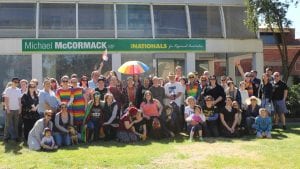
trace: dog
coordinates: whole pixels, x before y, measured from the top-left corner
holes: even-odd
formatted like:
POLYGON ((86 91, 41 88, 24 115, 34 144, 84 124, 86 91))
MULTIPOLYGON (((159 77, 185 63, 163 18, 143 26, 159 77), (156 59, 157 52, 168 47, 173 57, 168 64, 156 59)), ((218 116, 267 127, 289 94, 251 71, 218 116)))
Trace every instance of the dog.
POLYGON ((76 129, 72 126, 68 126, 68 130, 71 138, 72 145, 74 145, 78 144, 78 137, 76 129))

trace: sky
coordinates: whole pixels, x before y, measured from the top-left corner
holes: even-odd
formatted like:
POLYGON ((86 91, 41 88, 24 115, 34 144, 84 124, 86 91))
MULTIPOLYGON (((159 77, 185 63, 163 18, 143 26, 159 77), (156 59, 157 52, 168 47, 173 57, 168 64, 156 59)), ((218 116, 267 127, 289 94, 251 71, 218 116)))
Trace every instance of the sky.
POLYGON ((292 21, 292 25, 289 27, 294 28, 295 28, 295 37, 298 39, 300 39, 300 2, 296 8, 295 5, 290 5, 288 10, 287 17, 289 19, 292 21))

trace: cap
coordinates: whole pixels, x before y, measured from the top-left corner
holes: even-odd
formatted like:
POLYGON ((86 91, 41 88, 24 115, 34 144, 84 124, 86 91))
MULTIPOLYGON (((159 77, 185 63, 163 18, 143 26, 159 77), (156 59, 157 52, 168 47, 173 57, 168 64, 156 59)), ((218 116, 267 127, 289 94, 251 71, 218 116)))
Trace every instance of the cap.
POLYGON ((104 76, 100 75, 98 79, 98 83, 100 81, 105 81, 106 80, 104 76))
POLYGON ((13 77, 11 81, 15 81, 16 80, 20 81, 21 80, 17 77, 13 77))
POLYGON ((128 110, 130 116, 135 116, 137 114, 138 110, 136 107, 130 107, 128 110))

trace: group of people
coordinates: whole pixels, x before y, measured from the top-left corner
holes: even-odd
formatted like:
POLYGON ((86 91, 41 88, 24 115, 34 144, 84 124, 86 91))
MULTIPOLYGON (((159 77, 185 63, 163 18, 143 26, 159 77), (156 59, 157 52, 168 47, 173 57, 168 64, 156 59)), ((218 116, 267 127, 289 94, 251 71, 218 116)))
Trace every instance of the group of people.
POLYGON ((115 71, 110 71, 108 75, 104 76, 97 70, 93 71, 90 79, 85 75, 79 78, 75 73, 69 78, 66 74, 58 81, 54 78, 44 78, 42 89, 38 89, 38 80, 32 79, 29 83, 26 79, 13 78, 3 93, 3 102, 5 113, 4 141, 6 144, 10 138, 18 142, 22 136, 31 150, 51 150, 81 142, 91 142, 99 140, 117 140, 121 142, 128 143, 145 140, 149 137, 155 139, 167 137, 172 137, 181 132, 187 132, 191 141, 197 139, 201 141, 206 137, 236 137, 246 134, 255 134, 259 137, 271 138, 271 129, 278 126, 279 119, 281 119, 283 129, 286 129, 285 120, 287 92, 287 85, 280 79, 280 72, 272 72, 271 68, 267 68, 261 80, 256 77, 257 71, 243 73, 244 80, 236 85, 230 77, 222 76, 220 84, 215 76, 206 71, 201 76, 196 72, 189 72, 185 78, 182 74, 182 68, 177 66, 175 72, 170 72, 165 80, 156 76, 142 79, 138 75, 128 76, 126 81, 121 81, 115 71), (275 121, 272 123, 273 116, 275 121))

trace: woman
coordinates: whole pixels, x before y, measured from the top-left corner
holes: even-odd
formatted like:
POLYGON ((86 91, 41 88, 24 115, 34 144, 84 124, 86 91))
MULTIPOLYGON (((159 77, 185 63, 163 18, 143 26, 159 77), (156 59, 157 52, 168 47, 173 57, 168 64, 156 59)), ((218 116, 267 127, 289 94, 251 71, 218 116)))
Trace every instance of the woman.
POLYGON ((141 96, 144 96, 145 91, 149 90, 152 85, 152 81, 150 77, 146 77, 145 79, 144 77, 143 84, 141 87, 141 91, 142 89, 141 94, 142 92, 141 96))
POLYGON ((62 87, 57 90, 56 95, 57 99, 59 102, 60 103, 64 102, 67 103, 68 108, 71 104, 72 104, 74 99, 74 94, 73 96, 72 91, 70 87, 69 86, 69 77, 65 75, 61 79, 62 87))
POLYGON ((123 87, 122 95, 124 98, 124 102, 123 107, 125 108, 129 107, 129 104, 131 104, 138 108, 139 108, 142 100, 142 87, 140 86, 136 86, 135 81, 134 83, 133 78, 134 77, 130 76, 127 79, 127 85, 124 89, 123 87))
POLYGON ((22 117, 24 125, 24 129, 23 133, 24 133, 25 142, 27 142, 28 138, 28 134, 34 125, 37 120, 39 119, 39 115, 37 111, 39 100, 38 96, 36 92, 36 87, 34 83, 30 83, 28 86, 27 93, 24 94, 21 99, 22 109, 22 117))
POLYGON ((82 140, 85 142, 89 142, 98 140, 99 138, 103 138, 104 132, 103 134, 103 129, 102 127, 104 119, 104 115, 100 100, 100 93, 96 91, 93 95, 93 100, 91 100, 88 104, 83 124, 85 125, 83 130, 82 131, 82 136, 83 136, 82 140), (99 135, 101 129, 102 130, 102 134, 100 137, 99 135), (92 139, 93 137, 93 141, 92 139))
POLYGON ((219 136, 218 125, 218 120, 219 114, 216 108, 213 104, 213 100, 214 101, 212 96, 209 95, 205 97, 205 105, 202 110, 204 115, 205 115, 206 119, 206 126, 204 126, 204 134, 209 137, 217 137, 219 136))
POLYGON ((237 125, 238 115, 236 111, 237 110, 232 107, 233 98, 229 96, 227 96, 225 101, 226 103, 226 104, 222 111, 221 109, 220 115, 221 125, 221 134, 225 137, 233 137, 237 136, 237 125))
POLYGON ((88 83, 88 77, 84 75, 83 75, 80 80, 79 85, 79 86, 83 88, 84 94, 84 96, 87 102, 90 102, 88 101, 92 100, 92 96, 93 90, 89 88, 88 83))
POLYGON ((80 132, 81 126, 83 123, 83 121, 85 113, 85 109, 87 106, 87 101, 85 97, 84 96, 84 92, 83 88, 77 86, 78 81, 77 78, 72 78, 71 81, 72 93, 74 97, 73 104, 72 102, 71 108, 71 112, 74 118, 74 124, 79 132, 80 132))
POLYGON ((239 84, 239 91, 241 95, 241 104, 242 102, 241 107, 242 110, 246 110, 247 108, 246 99, 247 99, 249 98, 248 91, 245 89, 246 85, 245 81, 241 81, 239 84))
POLYGON ((196 103, 196 101, 194 97, 193 96, 189 96, 185 101, 187 105, 185 108, 184 115, 184 117, 185 119, 191 115, 194 114, 194 110, 196 103))
POLYGON ((54 137, 55 141, 58 147, 60 147, 63 145, 67 146, 71 145, 71 140, 68 129, 69 126, 73 126, 73 115, 67 111, 67 103, 63 102, 62 102, 60 107, 61 109, 62 110, 55 115, 55 120, 54 137))
POLYGON ((56 93, 57 90, 59 85, 58 84, 57 80, 54 78, 50 78, 51 86, 51 90, 56 93))
POLYGON ((259 98, 260 98, 262 102, 261 107, 266 108, 266 110, 270 113, 274 110, 272 102, 272 99, 273 87, 269 80, 269 78, 265 72, 262 76, 262 82, 259 87, 259 93, 258 91, 259 98))
POLYGON ((204 96, 210 95, 211 96, 214 98, 213 105, 217 107, 219 110, 223 108, 225 105, 225 93, 223 88, 217 82, 216 76, 215 75, 211 75, 213 76, 210 76, 209 81, 210 82, 208 87, 205 89, 204 96))
POLYGON ((144 97, 143 102, 141 104, 140 108, 144 116, 147 120, 147 128, 149 132, 151 132, 153 119, 156 118, 160 119, 159 118, 160 116, 163 108, 158 100, 154 99, 151 92, 150 91, 146 91, 144 97))
POLYGON ((138 111, 136 117, 136 123, 134 125, 134 132, 140 140, 145 141, 147 137, 146 121, 146 120, 143 116, 141 111, 138 111))
POLYGON ((119 116, 118 106, 112 94, 111 93, 107 93, 104 97, 103 109, 104 115, 104 121, 103 125, 104 129, 105 137, 106 140, 111 140, 115 138, 118 125, 119 121, 119 116))
POLYGON ((249 133, 252 134, 255 132, 253 128, 252 127, 253 123, 254 125, 255 119, 259 114, 259 109, 262 107, 258 106, 261 104, 261 100, 255 97, 256 96, 252 96, 246 100, 246 102, 248 106, 246 112, 246 128, 249 133))
POLYGON ((52 116, 52 110, 45 110, 44 113, 44 118, 39 119, 34 125, 34 126, 29 133, 28 138, 27 144, 28 144, 29 149, 34 150, 39 150, 41 149, 41 145, 40 144, 43 136, 43 132, 45 128, 50 128, 52 131, 53 125, 53 124, 51 120, 52 116))
POLYGON ((161 105, 163 105, 163 100, 165 96, 165 91, 163 87, 161 87, 159 80, 160 79, 156 76, 154 76, 153 79, 153 84, 150 88, 151 94, 152 92, 153 98, 154 98, 160 101, 161 105))
POLYGON ((124 98, 122 94, 122 92, 118 86, 117 87, 118 80, 116 76, 112 76, 110 79, 110 85, 108 87, 108 91, 113 95, 115 100, 116 100, 118 107, 119 111, 122 111, 123 107, 122 107, 124 103, 124 98))
POLYGON ((138 111, 138 109, 134 107, 130 107, 127 111, 120 119, 119 127, 118 129, 117 136, 117 140, 124 143, 136 142, 138 139, 137 135, 133 132, 135 132, 134 127, 133 127, 136 122, 137 124, 137 121, 132 120, 137 117, 136 116, 138 111))
POLYGON ((233 81, 229 80, 228 79, 227 84, 228 86, 226 90, 225 91, 226 96, 231 96, 233 99, 233 101, 237 101, 241 107, 241 95, 239 91, 235 86, 233 81))

